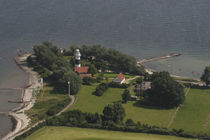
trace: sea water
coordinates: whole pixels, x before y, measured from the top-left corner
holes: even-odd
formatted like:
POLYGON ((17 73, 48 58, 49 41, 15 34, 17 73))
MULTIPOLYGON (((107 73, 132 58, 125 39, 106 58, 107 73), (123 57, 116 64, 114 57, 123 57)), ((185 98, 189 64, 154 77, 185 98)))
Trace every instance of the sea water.
MULTIPOLYGON (((13 57, 17 55, 16 50, 19 49, 26 51, 31 51, 34 44, 48 40, 59 46, 67 48, 71 45, 76 45, 89 44, 87 45, 100 44, 108 48, 113 48, 118 49, 123 52, 134 56, 138 59, 147 58, 158 56, 166 55, 170 53, 181 53, 182 56, 166 60, 156 61, 144 65, 156 70, 166 70, 174 74, 188 77, 199 78, 205 66, 210 65, 210 12, 210 0, 29 0, 0 0, 0 87, 23 87, 27 80, 24 72, 18 69, 13 61, 13 57)), ((8 129, 11 125, 10 119, 0 116, 0 135, 8 129), (7 126, 1 123, 6 122, 7 126)), ((7 101, 9 96, 17 96, 1 90, 0 98, 3 105, 9 109, 11 105, 7 101)))

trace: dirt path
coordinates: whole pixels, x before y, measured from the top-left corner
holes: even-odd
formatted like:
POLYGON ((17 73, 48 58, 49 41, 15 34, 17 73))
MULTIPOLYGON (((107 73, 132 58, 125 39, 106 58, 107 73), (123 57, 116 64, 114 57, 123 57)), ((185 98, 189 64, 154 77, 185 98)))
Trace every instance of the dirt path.
POLYGON ((74 95, 69 96, 71 99, 71 101, 69 105, 68 105, 58 113, 57 112, 56 116, 62 115, 61 114, 66 111, 74 104, 76 100, 76 96, 74 95))
POLYGON ((130 78, 125 80, 125 84, 126 82, 127 84, 131 81, 136 79, 140 77, 141 76, 136 76, 132 78, 130 78))
MULTIPOLYGON (((171 118, 170 122, 168 124, 167 128, 169 128, 172 124, 173 123, 177 113, 179 110, 181 106, 181 104, 180 104, 175 111, 172 117, 171 118)), ((190 89, 189 87, 185 94, 185 98, 187 96, 190 90, 190 89)))

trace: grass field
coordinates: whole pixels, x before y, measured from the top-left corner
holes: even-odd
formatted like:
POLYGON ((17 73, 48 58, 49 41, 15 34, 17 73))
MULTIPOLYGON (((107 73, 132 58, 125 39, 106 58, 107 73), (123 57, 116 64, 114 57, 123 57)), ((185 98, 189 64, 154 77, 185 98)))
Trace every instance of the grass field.
MULTIPOLYGON (((125 89, 114 88, 110 88, 100 97, 91 94, 94 90, 95 91, 96 86, 87 86, 83 85, 82 88, 78 94, 78 97, 76 103, 69 110, 78 109, 86 112, 90 112, 95 113, 95 112, 102 113, 104 107, 108 104, 118 101, 122 100, 121 96, 124 90, 125 89)), ((124 104, 123 105, 126 111, 126 118, 130 118, 134 120, 135 122, 139 121, 142 123, 147 123, 151 125, 156 125, 166 127, 175 109, 168 110, 158 109, 152 109, 135 106, 135 101, 129 101, 128 103, 124 104)))
POLYGON ((186 100, 185 102, 178 112, 173 124, 172 124, 171 128, 181 128, 187 131, 198 132, 200 132, 204 130, 204 132, 208 132, 210 131, 210 127, 208 121, 210 122, 210 120, 208 120, 210 113, 210 90, 191 89, 186 98, 186 100), (207 123, 207 127, 204 129, 203 130, 203 126, 206 122, 207 123))
POLYGON ((106 105, 114 102, 122 100, 121 99, 121 94, 123 93, 124 89, 114 88, 109 88, 103 95, 99 97, 99 96, 92 95, 92 92, 94 92, 96 87, 97 86, 89 86, 83 85, 81 90, 80 91, 77 95, 78 97, 76 102, 69 110, 78 109, 82 111, 95 113, 96 112, 102 113, 103 109, 106 105))
POLYGON ((168 124, 175 110, 175 109, 166 110, 162 109, 155 109, 149 108, 139 107, 135 105, 134 106, 135 102, 130 101, 123 105, 126 111, 126 118, 130 118, 134 120, 135 122, 140 121, 141 123, 145 123, 150 125, 154 125, 158 126, 167 127, 168 124))
POLYGON ((48 109, 52 107, 58 103, 61 102, 67 98, 69 98, 67 94, 63 94, 64 91, 58 90, 54 90, 53 87, 46 84, 45 84, 44 88, 38 93, 36 98, 36 102, 32 109, 28 110, 27 113, 32 120, 32 123, 34 123, 38 121, 39 120, 46 118, 46 113, 48 110, 48 109))
POLYGON ((91 129, 78 128, 64 127, 47 127, 43 128, 34 133, 26 139, 24 140, 187 140, 189 139, 178 137, 169 136, 157 135, 148 134, 136 133, 118 132, 114 131, 110 131, 91 129))

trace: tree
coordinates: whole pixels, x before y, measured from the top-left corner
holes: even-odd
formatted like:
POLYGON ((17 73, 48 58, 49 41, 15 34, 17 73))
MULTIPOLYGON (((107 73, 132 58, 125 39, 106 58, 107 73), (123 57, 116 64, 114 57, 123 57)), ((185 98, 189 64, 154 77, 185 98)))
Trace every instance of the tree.
POLYGON ((123 95, 122 93, 122 97, 123 103, 126 103, 129 99, 131 97, 130 92, 129 90, 125 89, 123 95))
POLYGON ((147 100, 150 104, 158 106, 167 108, 171 108, 183 103, 185 99, 184 93, 184 89, 182 85, 181 85, 172 78, 170 76, 168 72, 157 72, 159 73, 155 73, 155 78, 152 82, 151 89, 147 91, 146 98, 147 100))
POLYGON ((88 68, 88 73, 91 73, 93 75, 97 73, 97 68, 92 64, 90 64, 88 68))
POLYGON ((127 119, 125 123, 127 126, 135 126, 136 125, 132 119, 127 119))
POLYGON ((210 66, 209 66, 205 68, 204 72, 201 77, 201 80, 205 82, 207 86, 210 84, 210 66))
POLYGON ((143 81, 143 79, 141 78, 137 78, 136 81, 137 84, 141 84, 143 81))
POLYGON ((106 106, 105 107, 103 111, 103 121, 112 121, 116 123, 121 123, 123 120, 125 116, 125 110, 122 105, 123 104, 117 103, 113 103, 115 104, 110 104, 106 106))
POLYGON ((79 76, 73 71, 70 68, 66 67, 61 67, 53 71, 53 79, 58 82, 61 86, 62 85, 66 87, 67 86, 67 82, 70 81, 70 87, 71 87, 70 89, 72 94, 76 94, 79 90, 81 86, 82 82, 79 76))
POLYGON ((90 85, 95 82, 95 79, 94 78, 85 76, 86 77, 83 77, 82 81, 83 79, 83 84, 88 85, 90 85))

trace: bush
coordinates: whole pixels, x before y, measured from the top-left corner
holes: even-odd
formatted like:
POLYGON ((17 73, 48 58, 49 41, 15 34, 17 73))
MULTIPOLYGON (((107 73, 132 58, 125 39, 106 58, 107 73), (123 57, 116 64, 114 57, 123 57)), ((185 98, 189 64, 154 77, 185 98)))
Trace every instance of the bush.
POLYGON ((96 82, 97 81, 93 78, 85 76, 84 78, 83 76, 83 84, 87 85, 91 85, 91 84, 96 82))
POLYGON ((126 124, 126 126, 136 126, 136 125, 132 119, 127 119, 126 124))
POLYGON ((122 97, 123 103, 126 103, 129 99, 131 97, 130 92, 129 90, 125 89, 123 95, 122 93, 122 97))
POLYGON ((110 82, 108 86, 114 88, 128 88, 129 86, 129 84, 123 83, 122 84, 114 82, 110 82))
POLYGON ((106 83, 102 83, 95 89, 97 90, 92 93, 97 96, 102 96, 104 93, 108 88, 108 84, 106 83))
POLYGON ((71 99, 70 101, 70 98, 68 98, 64 100, 60 103, 56 104, 47 111, 46 113, 48 116, 52 116, 59 112, 60 111, 66 106, 70 103, 71 99))

